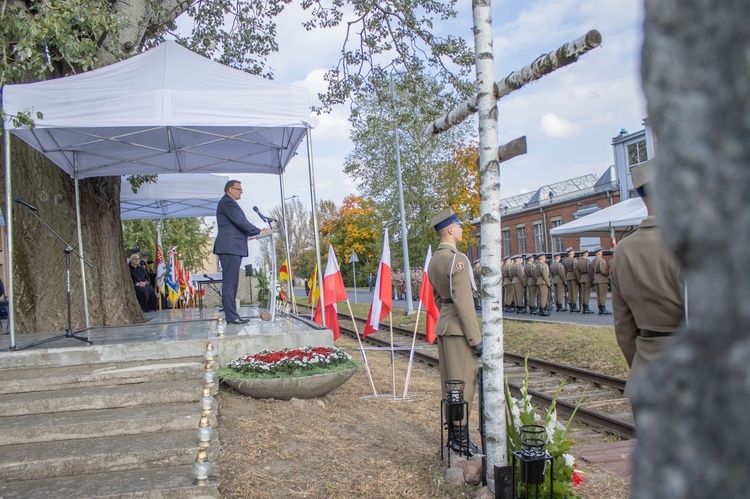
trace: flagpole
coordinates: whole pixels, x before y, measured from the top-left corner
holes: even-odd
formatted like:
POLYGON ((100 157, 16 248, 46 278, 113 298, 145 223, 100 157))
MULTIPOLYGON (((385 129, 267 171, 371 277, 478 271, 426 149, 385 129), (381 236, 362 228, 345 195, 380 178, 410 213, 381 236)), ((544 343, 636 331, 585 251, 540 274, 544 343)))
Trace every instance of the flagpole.
POLYGON ((370 383, 375 397, 377 398, 378 395, 375 387, 364 348, 359 334, 357 324, 355 319, 353 313, 348 297, 346 300, 359 345, 360 351, 362 355, 364 364, 368 377, 370 383))
POLYGON ((410 381, 411 372, 413 363, 414 351, 419 321, 422 305, 421 299, 419 302, 418 309, 411 348, 410 353, 407 371, 404 391, 402 399, 407 399, 408 388, 410 381))
POLYGON ((389 318, 390 340, 391 363, 392 365, 392 380, 393 396, 394 402, 396 399, 396 394, 395 371, 395 356, 393 334, 392 313, 389 309, 389 318))

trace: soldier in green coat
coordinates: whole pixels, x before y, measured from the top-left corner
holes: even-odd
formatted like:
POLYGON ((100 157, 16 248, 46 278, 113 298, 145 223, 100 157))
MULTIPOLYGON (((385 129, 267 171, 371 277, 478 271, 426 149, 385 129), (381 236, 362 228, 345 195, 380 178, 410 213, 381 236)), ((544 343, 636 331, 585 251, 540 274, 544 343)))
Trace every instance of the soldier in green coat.
MULTIPOLYGON (((476 288, 473 276, 471 264, 467 256, 457 250, 457 245, 462 239, 462 227, 459 219, 452 209, 448 208, 433 218, 432 225, 439 235, 440 242, 429 264, 428 273, 434 292, 435 303, 441 312, 435 328, 437 339, 442 395, 446 398, 446 381, 459 380, 464 382, 464 399, 468 404, 469 413, 472 407, 479 364, 477 358, 482 356, 482 336, 478 324, 474 305, 473 294, 476 288)), ((458 453, 468 446, 469 454, 476 454, 480 451, 472 442, 468 441, 468 412, 458 428, 454 427, 454 433, 449 435, 448 446, 458 453)))
POLYGON ((592 269, 594 276, 593 281, 596 293, 599 315, 612 315, 606 308, 607 291, 608 285, 609 268, 606 261, 603 257, 603 253, 601 248, 597 248, 594 250, 595 258, 592 264, 592 269))
POLYGON ((567 256, 563 262, 565 273, 565 279, 567 283, 568 291, 568 296, 569 312, 577 312, 579 311, 576 305, 578 298, 578 289, 579 289, 577 277, 575 271, 577 260, 575 257, 575 253, 574 248, 570 247, 566 249, 567 256))

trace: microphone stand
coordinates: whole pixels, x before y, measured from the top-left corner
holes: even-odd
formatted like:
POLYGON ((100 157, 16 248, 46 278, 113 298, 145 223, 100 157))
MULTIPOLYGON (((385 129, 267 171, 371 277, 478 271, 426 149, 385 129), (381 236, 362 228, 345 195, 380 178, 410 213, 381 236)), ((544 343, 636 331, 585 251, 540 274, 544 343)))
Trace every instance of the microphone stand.
POLYGON ((83 329, 75 332, 72 330, 71 317, 71 291, 70 268, 70 254, 73 253, 85 263, 89 268, 93 269, 93 265, 84 258, 61 236, 37 215, 36 211, 29 209, 30 213, 47 229, 59 240, 65 245, 64 251, 65 257, 65 261, 67 312, 67 327, 64 334, 29 344, 22 347, 15 346, 14 350, 21 350, 42 344, 66 338, 73 338, 84 342, 88 344, 93 344, 89 337, 85 338, 76 334, 87 329, 83 329))

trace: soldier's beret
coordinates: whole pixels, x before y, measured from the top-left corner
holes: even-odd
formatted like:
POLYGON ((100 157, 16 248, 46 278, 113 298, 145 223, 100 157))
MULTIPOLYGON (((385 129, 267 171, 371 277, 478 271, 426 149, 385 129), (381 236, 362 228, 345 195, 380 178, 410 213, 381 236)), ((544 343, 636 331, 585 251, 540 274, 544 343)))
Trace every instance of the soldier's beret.
POLYGON ((602 249, 601 247, 597 247, 591 251, 594 253, 597 253, 603 250, 602 249))
POLYGON ((437 232, 438 231, 453 224, 461 224, 460 220, 453 210, 452 208, 447 208, 437 215, 432 219, 431 224, 437 232))
POLYGON ((632 181, 635 188, 639 188, 643 186, 651 181, 652 166, 652 159, 639 164, 630 169, 631 177, 632 181))
POLYGON ((574 248, 572 247, 570 247, 565 250, 566 252, 566 254, 574 251, 574 248))
POLYGON ((581 256, 582 255, 584 254, 588 254, 590 250, 582 248, 580 251, 581 256))

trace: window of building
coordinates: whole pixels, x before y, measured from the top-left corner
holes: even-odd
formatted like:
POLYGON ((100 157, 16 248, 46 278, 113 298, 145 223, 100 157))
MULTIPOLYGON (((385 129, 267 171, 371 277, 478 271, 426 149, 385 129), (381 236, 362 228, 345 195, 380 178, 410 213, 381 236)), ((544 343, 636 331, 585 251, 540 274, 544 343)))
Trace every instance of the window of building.
POLYGON ((517 232, 519 244, 519 253, 526 253, 526 242, 525 227, 519 227, 518 229, 517 227, 517 232))
POLYGON ((535 252, 540 252, 545 251, 544 244, 544 227, 543 223, 535 223, 534 226, 534 240, 535 252))
MULTIPOLYGON (((553 252, 558 253, 564 251, 563 244, 563 238, 556 236, 552 238, 553 252)), ((562 225, 562 220, 556 220, 552 222, 552 228, 558 227, 562 225)))
POLYGON ((628 163, 629 167, 631 167, 646 161, 648 159, 646 147, 646 139, 628 145, 627 148, 628 163))
POLYGON ((503 253, 503 257, 511 255, 511 238, 509 229, 502 230, 503 253))

